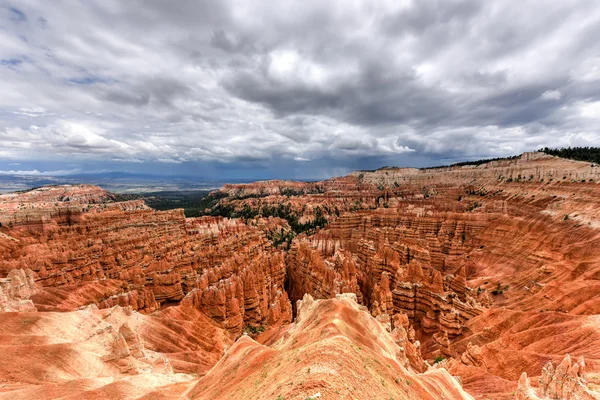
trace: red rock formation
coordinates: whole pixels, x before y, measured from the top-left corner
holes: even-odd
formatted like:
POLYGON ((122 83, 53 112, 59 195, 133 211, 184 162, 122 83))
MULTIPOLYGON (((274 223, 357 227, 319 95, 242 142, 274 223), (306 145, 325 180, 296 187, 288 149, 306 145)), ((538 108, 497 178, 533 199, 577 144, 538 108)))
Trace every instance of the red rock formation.
POLYGON ((357 288, 374 315, 383 314, 405 313, 422 327, 424 332, 431 333, 441 330, 452 336, 459 335, 465 321, 480 313, 481 308, 466 286, 465 267, 459 264, 470 247, 467 243, 481 228, 481 219, 469 218, 467 225, 457 213, 435 218, 403 215, 384 208, 373 211, 344 215, 314 236, 311 244, 307 241, 296 241, 288 256, 290 280, 290 291, 293 301, 302 293, 309 293, 318 298, 331 298, 336 294, 334 287, 357 288), (346 279, 342 285, 329 278, 326 272, 335 270, 326 267, 322 259, 335 248, 339 248, 338 253, 346 251, 345 259, 354 260, 339 276, 346 279))
POLYGON ((0 279, 0 312, 26 312, 37 311, 30 298, 36 290, 33 274, 31 270, 20 270, 11 270, 6 278, 0 279))
MULTIPOLYGON (((193 378, 171 381, 172 374, 203 374, 216 364, 227 347, 245 330, 253 334, 268 330, 257 338, 267 347, 243 338, 192 392, 200 397, 214 395, 223 378, 230 384, 227 395, 234 399, 243 390, 256 395, 280 396, 281 382, 291 382, 288 398, 303 398, 314 394, 294 380, 310 363, 290 363, 298 354, 309 354, 316 375, 306 373, 305 382, 331 392, 347 390, 350 397, 367 394, 349 391, 355 366, 375 372, 377 386, 368 379, 364 389, 385 398, 393 388, 404 395, 449 396, 446 369, 459 378, 465 389, 479 399, 505 399, 518 392, 521 397, 594 396, 600 365, 600 330, 596 315, 600 313, 600 223, 599 167, 530 152, 519 158, 474 166, 426 169, 389 168, 311 183, 274 181, 227 186, 213 196, 221 199, 214 209, 249 216, 246 221, 213 217, 188 219, 179 211, 155 212, 138 201, 123 202, 101 189, 87 186, 46 188, 0 198, 0 305, 5 309, 36 306, 36 321, 59 320, 65 325, 84 306, 94 303, 105 310, 92 310, 92 320, 118 305, 141 311, 111 324, 93 345, 99 361, 74 345, 53 362, 71 365, 70 353, 90 362, 92 372, 79 378, 67 372, 61 384, 88 378, 91 386, 61 393, 104 395, 110 391, 96 379, 101 370, 121 381, 123 364, 138 366, 136 376, 151 364, 160 385, 132 394, 178 398, 187 390, 193 378), (307 318, 288 326, 292 318, 291 303, 307 294, 326 301, 312 303, 323 319, 307 318), (333 299, 350 291, 369 312, 356 313, 333 299), (393 359, 393 374, 410 380, 415 392, 391 380, 375 360, 386 366, 393 359), (575 364, 561 361, 567 353, 586 357, 586 374, 575 364), (370 348, 364 353, 351 351, 338 344, 337 330, 355 346, 370 348), (350 365, 330 365, 333 352, 350 365), (285 236, 285 243, 277 250, 269 240, 285 236), (420 384, 411 380, 412 372, 425 372, 420 384), (263 378, 262 364, 276 372, 263 378), (291 240, 291 229, 308 230, 291 240), (33 275, 23 278, 18 270, 32 269, 33 275), (326 352, 317 351, 323 344, 333 346, 326 352), (339 372, 325 377, 321 371, 339 372), (543 367, 550 361, 558 368, 543 367)), ((7 369, 0 371, 0 377, 21 391, 23 399, 42 393, 16 383, 27 380, 7 369)), ((31 313, 24 313, 7 326, 28 326, 31 313)), ((3 339, 26 343, 32 331, 24 330, 25 337, 3 339)), ((58 326, 54 322, 38 332, 50 332, 58 326)), ((133 388, 148 377, 136 377, 133 388)), ((47 391, 49 381, 36 382, 47 391)), ((461 394, 452 382, 452 396, 461 394)), ((21 349, 10 349, 9 360, 21 349)), ((57 342, 74 342, 62 336, 57 342)))
POLYGON ((300 239, 295 242, 288 255, 287 260, 289 279, 290 283, 288 289, 292 301, 300 300, 306 292, 317 298, 333 298, 338 294, 350 292, 357 294, 359 300, 362 304, 362 295, 358 286, 357 269, 350 253, 342 250, 331 250, 319 251, 319 242, 314 245, 306 239, 300 239))
POLYGON ((196 288, 184 299, 183 303, 192 305, 205 313, 216 321, 221 322, 225 328, 237 335, 241 334, 244 325, 255 327, 280 323, 289 323, 291 319, 291 306, 284 288, 285 270, 282 253, 271 254, 262 250, 250 257, 239 254, 229 259, 218 267, 206 270, 197 279, 196 288))
POLYGON ((62 186, 47 186, 27 191, 4 194, 0 195, 0 224, 9 225, 19 225, 21 229, 40 230, 46 230, 51 229, 54 221, 59 221, 63 223, 70 223, 78 219, 80 214, 102 212, 110 209, 131 210, 147 208, 143 201, 139 200, 119 202, 117 196, 93 185, 64 185, 62 186))
POLYGON ((467 399, 471 398, 444 369, 431 370, 421 374, 415 373, 407 364, 405 352, 395 343, 391 335, 362 307, 350 296, 344 294, 329 300, 314 300, 308 294, 297 304, 298 314, 296 321, 285 329, 279 331, 261 345, 247 336, 242 336, 227 352, 220 363, 201 379, 188 394, 190 398, 199 399, 214 397, 233 399, 257 398, 274 399, 278 397, 289 399, 304 399, 312 397, 332 398, 372 398, 467 399))
POLYGON ((572 363, 570 356, 567 354, 563 360, 555 369, 550 361, 544 367, 539 382, 538 396, 535 390, 531 387, 529 378, 525 372, 521 375, 515 399, 520 400, 553 399, 576 400, 593 400, 600 399, 600 393, 594 392, 587 387, 584 373, 585 363, 582 357, 576 363, 572 363))
MULTIPOLYGON (((590 244, 599 241, 600 207, 598 184, 600 170, 587 163, 560 159, 538 153, 529 153, 519 158, 474 166, 420 170, 391 168, 372 172, 356 172, 347 177, 322 182, 323 193, 284 197, 272 191, 261 202, 282 202, 299 211, 307 207, 337 208, 340 216, 327 212, 329 224, 312 237, 295 241, 288 257, 290 272, 290 295, 294 300, 307 292, 319 298, 334 297, 331 269, 324 262, 335 252, 348 251, 354 263, 356 280, 365 304, 377 315, 384 315, 381 303, 387 308, 387 279, 395 311, 407 314, 414 323, 423 353, 430 360, 437 354, 463 362, 449 362, 451 370, 462 378, 466 387, 482 398, 502 398, 514 391, 522 370, 532 373, 550 359, 563 358, 565 351, 562 342, 574 342, 592 370, 596 368, 598 355, 594 350, 596 334, 592 334, 584 340, 577 339, 577 324, 596 324, 584 319, 572 319, 562 341, 554 338, 564 313, 593 315, 599 312, 600 249, 590 244), (493 336, 487 328, 496 324, 484 307, 498 308, 504 307, 523 314, 503 314, 516 319, 522 336, 535 327, 540 343, 536 356, 525 348, 506 346, 511 335, 505 331, 514 325, 506 320, 495 328, 499 332, 493 336)), ((256 207, 258 203, 232 195, 222 201, 231 204, 246 204, 256 207)))
POLYGON ((146 395, 155 396, 163 391, 172 391, 177 399, 197 378, 198 374, 203 375, 215 364, 232 342, 227 333, 206 316, 195 310, 181 310, 179 306, 149 316, 140 314, 127 308, 117 307, 101 310, 91 306, 81 310, 68 312, 23 312, 0 313, 0 336, 2 340, 3 361, 0 365, 0 378, 3 382, 0 397, 14 399, 52 399, 62 397, 85 398, 139 398, 146 395))
MULTIPOLYGON (((155 311, 166 305, 176 304, 189 294, 188 302, 212 317, 233 333, 239 335, 245 326, 264 326, 289 322, 291 318, 291 306, 284 289, 285 267, 283 253, 273 248, 265 233, 285 224, 283 220, 274 219, 257 221, 253 224, 246 224, 241 221, 210 217, 186 220, 181 210, 158 212, 146 208, 124 211, 115 204, 103 211, 81 213, 75 218, 65 221, 57 216, 44 220, 45 227, 53 223, 53 229, 30 229, 30 224, 13 224, 12 228, 6 227, 0 242, 8 249, 0 255, 0 271, 8 272, 17 268, 29 268, 35 272, 36 282, 45 288, 33 298, 43 310, 75 309, 90 303, 106 308, 117 305, 128 306, 146 313, 155 311)), ((89 196, 77 197, 81 187, 74 187, 75 196, 66 191, 68 198, 90 200, 89 196)), ((38 199, 35 191, 25 193, 24 201, 29 197, 38 199)))

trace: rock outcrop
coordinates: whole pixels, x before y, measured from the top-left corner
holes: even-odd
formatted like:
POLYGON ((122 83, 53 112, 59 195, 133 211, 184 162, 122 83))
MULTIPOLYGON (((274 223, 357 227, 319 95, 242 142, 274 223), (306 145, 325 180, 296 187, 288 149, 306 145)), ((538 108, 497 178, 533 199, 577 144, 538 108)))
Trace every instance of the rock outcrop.
POLYGON ((332 300, 315 300, 307 294, 297 303, 297 320, 285 329, 272 335, 264 334, 270 338, 260 344, 247 336, 242 336, 226 353, 220 363, 201 379, 188 394, 193 399, 202 399, 214 396, 231 399, 262 398, 268 399, 283 398, 287 399, 326 398, 368 398, 471 399, 472 397, 462 390, 458 382, 443 369, 433 369, 423 373, 416 373, 408 365, 405 353, 381 324, 376 321, 365 308, 356 303, 356 295, 339 294, 332 300))
POLYGON ((413 215, 407 210, 399 210, 393 213, 387 208, 372 211, 343 215, 311 238, 296 240, 288 255, 288 261, 290 278, 289 289, 292 300, 297 300, 302 293, 309 293, 317 298, 331 298, 342 290, 350 290, 358 294, 359 300, 369 307, 373 315, 404 313, 426 333, 432 334, 441 330, 450 336, 460 336, 464 322, 479 314, 483 309, 466 285, 465 266, 465 256, 477 231, 482 230, 482 219, 469 217, 466 222, 457 214, 442 215, 436 218, 413 215))
POLYGON ((34 304, 30 299, 36 290, 33 274, 31 270, 17 269, 19 270, 11 270, 8 274, 6 278, 0 278, 0 312, 27 312, 36 311, 34 304))
POLYGON ((163 391, 174 391, 178 397, 201 375, 205 374, 218 360, 232 342, 226 332, 200 313, 177 312, 177 306, 170 313, 160 312, 151 316, 139 314, 128 308, 115 307, 101 310, 93 305, 77 311, 63 312, 0 312, 0 331, 3 359, 0 368, 2 387, 0 398, 13 399, 53 399, 61 397, 84 398, 118 398, 131 399, 146 396, 156 396, 163 391))
MULTIPOLYGON (((158 212, 145 207, 124 211, 115 205, 102 211, 81 213, 67 222, 57 216, 43 220, 44 229, 33 229, 30 223, 15 223, 7 231, 13 240, 6 240, 7 251, 0 253, 0 271, 7 273, 16 269, 27 268, 33 271, 38 285, 45 288, 32 299, 45 311, 74 309, 93 303, 104 309, 118 305, 149 313, 185 300, 216 320, 235 335, 241 334, 245 325, 258 326, 291 322, 291 306, 284 288, 286 269, 282 251, 275 250, 266 236, 267 229, 273 229, 286 222, 273 219, 250 225, 238 220, 207 217, 187 220, 181 210, 158 212)), ((67 192, 65 196, 74 199, 80 198, 67 192)), ((33 192, 26 192, 29 197, 37 198, 33 192)))
POLYGON ((568 353, 561 363, 555 368, 551 362, 547 363, 542 370, 542 374, 539 379, 539 389, 537 392, 531 387, 529 378, 527 376, 526 372, 523 372, 519 380, 517 392, 515 398, 517 400, 560 399, 569 400, 595 400, 600 399, 600 393, 591 391, 587 387, 584 373, 585 365, 584 359, 580 358, 577 362, 573 363, 568 353))

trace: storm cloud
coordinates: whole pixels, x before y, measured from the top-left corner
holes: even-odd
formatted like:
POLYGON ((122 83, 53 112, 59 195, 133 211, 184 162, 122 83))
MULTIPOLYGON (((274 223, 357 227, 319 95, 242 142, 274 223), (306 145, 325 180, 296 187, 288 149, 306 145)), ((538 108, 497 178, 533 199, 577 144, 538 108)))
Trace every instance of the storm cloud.
POLYGON ((195 173, 204 169, 227 175, 243 169, 248 177, 325 177, 354 169, 393 165, 429 165, 476 158, 506 156, 547 146, 600 145, 600 6, 590 1, 415 0, 411 1, 176 1, 0 1, 0 170, 11 170, 9 164, 17 161, 26 169, 38 169, 41 161, 61 170, 95 168, 157 172, 195 173))

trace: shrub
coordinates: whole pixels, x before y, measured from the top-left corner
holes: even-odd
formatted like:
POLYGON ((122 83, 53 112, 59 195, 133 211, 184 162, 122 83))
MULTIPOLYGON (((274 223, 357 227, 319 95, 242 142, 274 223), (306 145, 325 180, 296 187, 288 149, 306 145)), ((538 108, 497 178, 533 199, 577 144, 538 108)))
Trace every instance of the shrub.
MULTIPOLYGON (((502 287, 500 283, 498 283, 496 289, 495 289, 490 292, 494 295, 498 295, 503 294, 504 290, 503 291, 502 287)), ((508 286, 505 286, 506 291, 508 288, 508 286)))
POLYGON ((246 332, 254 335, 264 332, 265 328, 262 325, 258 327, 256 327, 248 325, 245 330, 246 332))

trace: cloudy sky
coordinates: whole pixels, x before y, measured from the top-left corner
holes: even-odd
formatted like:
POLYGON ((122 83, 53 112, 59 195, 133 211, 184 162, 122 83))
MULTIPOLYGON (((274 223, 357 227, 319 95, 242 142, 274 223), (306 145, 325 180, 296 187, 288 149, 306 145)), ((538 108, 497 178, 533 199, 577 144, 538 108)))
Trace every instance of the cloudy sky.
POLYGON ((511 155, 547 146, 600 145, 600 2, 585 0, 499 0, 273 1, 198 0, 182 1, 143 0, 0 1, 0 171, 37 171, 51 173, 98 171, 127 171, 204 176, 214 178, 323 178, 361 168, 375 168, 387 165, 414 166, 436 165, 463 160, 511 155))

